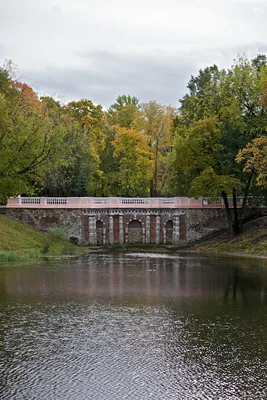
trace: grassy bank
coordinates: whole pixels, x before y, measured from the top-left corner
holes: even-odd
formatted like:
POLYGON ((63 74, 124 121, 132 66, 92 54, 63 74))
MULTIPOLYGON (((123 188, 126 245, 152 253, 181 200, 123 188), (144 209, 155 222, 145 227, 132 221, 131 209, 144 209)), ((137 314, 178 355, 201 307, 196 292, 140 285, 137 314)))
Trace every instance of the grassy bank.
POLYGON ((261 256, 267 257, 267 217, 263 217, 247 223, 243 226, 243 230, 241 234, 236 237, 232 238, 229 237, 228 233, 224 233, 206 241, 200 244, 196 244, 190 249, 197 252, 214 252, 238 254, 261 256))
POLYGON ((48 233, 40 232, 13 219, 6 215, 0 215, 0 263, 4 263, 14 261, 30 261, 40 259, 44 256, 57 256, 79 254, 81 253, 81 249, 65 240, 63 232, 57 229, 46 232, 48 233))

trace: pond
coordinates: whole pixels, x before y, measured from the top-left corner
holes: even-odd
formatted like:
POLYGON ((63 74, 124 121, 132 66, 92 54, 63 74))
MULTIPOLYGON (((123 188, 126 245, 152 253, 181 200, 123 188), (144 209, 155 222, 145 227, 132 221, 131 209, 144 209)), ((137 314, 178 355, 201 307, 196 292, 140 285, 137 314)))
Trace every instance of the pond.
POLYGON ((74 260, 61 261, 58 265, 52 264, 33 266, 0 268, 0 399, 34 399, 103 399, 107 400, 136 399, 183 399, 267 399, 267 261, 251 259, 183 254, 174 255, 129 253, 125 254, 94 254, 74 260))

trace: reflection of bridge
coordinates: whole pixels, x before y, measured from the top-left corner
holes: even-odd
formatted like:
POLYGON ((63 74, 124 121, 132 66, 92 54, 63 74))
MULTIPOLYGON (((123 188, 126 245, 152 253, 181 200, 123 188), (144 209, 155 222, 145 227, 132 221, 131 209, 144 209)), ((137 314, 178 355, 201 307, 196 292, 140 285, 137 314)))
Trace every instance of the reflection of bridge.
POLYGON ((184 197, 166 198, 95 198, 91 197, 73 198, 18 197, 8 199, 7 210, 9 215, 29 225, 41 230, 45 230, 57 226, 64 228, 67 232, 69 237, 78 242, 92 244, 135 243, 176 244, 199 239, 213 232, 226 227, 226 222, 223 202, 220 200, 211 204, 206 197, 197 199, 184 197))
POLYGON ((26 296, 40 296, 50 298, 80 297, 84 298, 95 297, 130 297, 132 301, 145 302, 150 298, 170 298, 174 299, 185 298, 191 299, 216 298, 227 301, 244 301, 244 296, 248 301, 251 296, 254 301, 266 302, 267 275, 265 270, 258 270, 259 264, 258 259, 252 265, 253 275, 244 267, 244 260, 217 259, 215 263, 213 258, 171 256, 167 257, 157 254, 134 254, 109 254, 102 257, 98 255, 92 255, 85 259, 80 259, 74 263, 61 268, 37 268, 33 274, 31 268, 22 268, 4 270, 2 276, 2 294, 6 293, 10 296, 14 295, 16 299, 26 296), (238 284, 234 282, 238 275, 238 284))
POLYGON ((146 301, 150 298, 201 298, 210 296, 222 298, 224 289, 227 283, 227 268, 216 268, 212 270, 213 281, 210 276, 210 269, 205 267, 205 262, 200 259, 175 257, 171 258, 160 257, 156 255, 131 256, 119 255, 110 254, 104 258, 92 255, 85 260, 79 260, 75 267, 51 269, 48 273, 44 268, 37 268, 34 275, 31 269, 16 269, 13 274, 7 272, 4 282, 5 290, 9 295, 22 296, 39 296, 51 298, 56 297, 79 297, 83 298, 96 297, 111 297, 115 298, 122 297, 129 297, 133 300, 141 303, 146 301), (57 278, 51 280, 51 274, 56 273, 57 278))

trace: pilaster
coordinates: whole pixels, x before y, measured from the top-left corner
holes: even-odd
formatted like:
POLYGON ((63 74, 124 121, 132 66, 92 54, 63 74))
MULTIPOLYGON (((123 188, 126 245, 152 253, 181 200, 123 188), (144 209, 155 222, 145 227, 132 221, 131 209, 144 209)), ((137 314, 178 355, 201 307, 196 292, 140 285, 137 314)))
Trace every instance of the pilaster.
POLYGON ((156 218, 156 244, 159 244, 160 242, 160 215, 157 215, 156 218))
POLYGON ((96 244, 96 216, 92 214, 90 215, 88 215, 88 243, 91 244, 96 244))
POLYGON ((150 214, 147 214, 146 217, 146 243, 150 243, 150 224, 151 226, 150 221, 150 214))
POLYGON ((180 236, 180 217, 176 215, 175 217, 174 215, 174 221, 173 238, 173 243, 175 244, 179 242, 180 236))
POLYGON ((120 214, 119 217, 119 243, 122 244, 124 243, 124 234, 123 219, 123 214, 120 214))
POLYGON ((114 242, 114 238, 113 223, 113 215, 109 215, 109 244, 113 244, 114 242))

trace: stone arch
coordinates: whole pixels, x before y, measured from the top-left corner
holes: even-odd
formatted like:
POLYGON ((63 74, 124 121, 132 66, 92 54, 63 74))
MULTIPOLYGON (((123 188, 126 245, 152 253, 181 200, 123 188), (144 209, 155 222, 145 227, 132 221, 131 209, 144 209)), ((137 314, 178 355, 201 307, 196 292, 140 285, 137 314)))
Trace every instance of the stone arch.
POLYGON ((173 229, 174 225, 173 220, 169 219, 170 220, 167 220, 165 224, 166 240, 166 244, 172 244, 173 242, 173 229))
POLYGON ((96 244, 99 245, 103 245, 104 243, 104 224, 102 220, 98 219, 96 222, 96 244))
POLYGON ((131 243, 143 243, 143 226, 142 222, 136 219, 132 219, 128 224, 128 242, 131 243))

